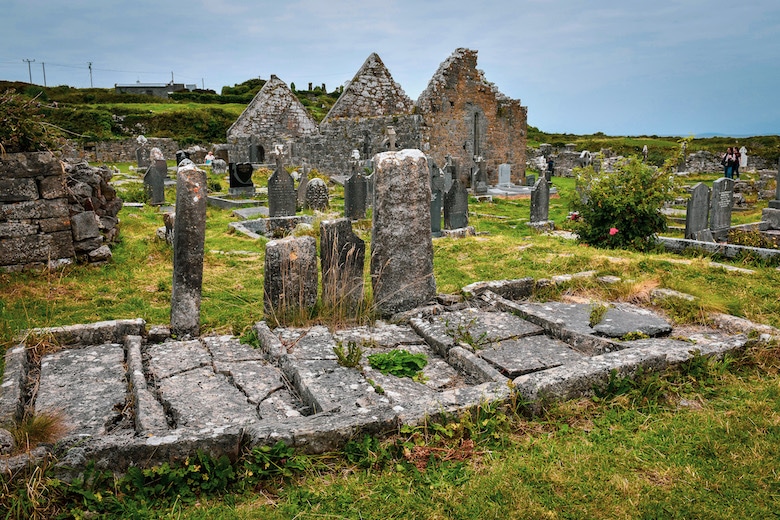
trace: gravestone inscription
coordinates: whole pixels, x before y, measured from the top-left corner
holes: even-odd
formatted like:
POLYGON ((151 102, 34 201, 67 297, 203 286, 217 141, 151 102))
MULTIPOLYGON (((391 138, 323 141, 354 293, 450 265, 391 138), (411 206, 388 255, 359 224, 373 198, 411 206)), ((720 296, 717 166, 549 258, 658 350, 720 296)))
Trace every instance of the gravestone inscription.
POLYGON ((733 204, 733 199, 734 179, 720 178, 713 183, 710 201, 710 229, 716 241, 722 241, 727 239, 731 224, 731 215, 733 204))

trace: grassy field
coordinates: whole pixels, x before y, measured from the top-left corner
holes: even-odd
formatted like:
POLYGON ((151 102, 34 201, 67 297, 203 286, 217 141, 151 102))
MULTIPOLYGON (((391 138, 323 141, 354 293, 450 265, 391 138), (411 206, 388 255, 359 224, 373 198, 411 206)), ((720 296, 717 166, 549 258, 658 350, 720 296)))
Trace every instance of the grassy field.
MULTIPOLYGON (((188 496, 134 490, 109 480, 77 483, 70 487, 45 475, 32 476, 22 487, 2 482, 0 495, 10 518, 37 510, 45 519, 57 513, 76 518, 86 509, 112 517, 157 518, 632 518, 773 518, 780 509, 780 477, 776 474, 780 452, 780 356, 777 345, 756 344, 746 355, 715 362, 699 359, 673 372, 636 381, 618 381, 606 396, 558 404, 539 417, 524 417, 512 404, 422 428, 401 430, 387 439, 357 439, 342 452, 313 457, 283 456, 271 460, 267 478, 259 479, 237 471, 229 486, 188 496)), ((471 238, 434 240, 434 269, 439 293, 457 293, 463 285, 477 281, 528 277, 543 278, 589 270, 622 278, 620 283, 609 285, 590 279, 577 280, 542 295, 548 298, 568 297, 645 302, 650 288, 665 287, 697 296, 694 304, 659 309, 675 321, 704 322, 709 311, 726 312, 780 328, 780 270, 749 257, 730 262, 694 254, 682 257, 659 251, 647 253, 591 248, 566 238, 538 234, 525 225, 530 213, 529 199, 472 203, 470 222, 479 234, 471 238), (712 260, 753 270, 753 274, 727 271, 712 260)), ((0 340, 5 351, 15 334, 26 328, 141 317, 151 325, 169 321, 172 268, 172 250, 154 236, 163 219, 154 208, 125 208, 120 212, 121 230, 112 263, 98 267, 75 265, 56 272, 0 274, 0 340)), ((240 334, 262 317, 264 241, 229 233, 230 211, 208 208, 201 331, 240 334)), ((563 197, 551 199, 550 216, 559 226, 566 227, 566 196, 574 187, 572 179, 556 178, 552 181, 563 197)), ((357 224, 357 234, 370 243, 370 222, 357 224)), ((198 469, 207 479, 219 476, 217 471, 198 469)), ((760 206, 743 217, 756 220, 760 206)), ((343 205, 336 190, 333 210, 343 205)))

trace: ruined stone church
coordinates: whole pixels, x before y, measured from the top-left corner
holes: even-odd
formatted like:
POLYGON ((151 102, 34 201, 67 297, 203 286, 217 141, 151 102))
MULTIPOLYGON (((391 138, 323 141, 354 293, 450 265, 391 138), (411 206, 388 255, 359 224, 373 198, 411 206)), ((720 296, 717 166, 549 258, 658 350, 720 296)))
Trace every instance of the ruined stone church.
POLYGON ((289 144, 292 163, 298 164, 305 159, 309 165, 327 174, 348 174, 351 150, 359 150, 362 159, 371 159, 373 155, 388 150, 388 127, 394 130, 396 147, 420 149, 442 167, 448 155, 457 163, 460 175, 468 175, 478 156, 485 161, 489 183, 496 184, 498 164, 512 164, 512 180, 517 183, 524 175, 526 148, 527 110, 518 100, 508 98, 477 69, 477 51, 459 48, 441 64, 415 103, 408 97, 375 52, 369 56, 321 123, 317 124, 287 85, 276 76, 272 76, 227 132, 230 162, 270 162, 269 154, 275 143, 289 144))

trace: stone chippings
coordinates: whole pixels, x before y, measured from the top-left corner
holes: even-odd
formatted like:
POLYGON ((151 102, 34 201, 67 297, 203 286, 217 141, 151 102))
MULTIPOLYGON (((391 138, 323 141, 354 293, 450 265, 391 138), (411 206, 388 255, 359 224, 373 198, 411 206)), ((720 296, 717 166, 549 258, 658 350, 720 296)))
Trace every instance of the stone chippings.
MULTIPOLYGON (((391 324, 382 321, 332 332, 324 326, 270 329, 264 321, 254 325, 258 344, 250 346, 229 335, 150 343, 141 320, 125 320, 78 327, 51 329, 49 333, 63 340, 60 350, 47 355, 41 361, 36 411, 56 410, 65 417, 69 431, 58 447, 61 463, 82 468, 89 459, 119 470, 131 464, 152 464, 184 457, 199 449, 213 455, 236 456, 241 446, 273 444, 281 440, 308 453, 335 449, 355 435, 391 432, 401 424, 417 424, 443 413, 457 413, 489 401, 508 400, 512 387, 533 411, 549 400, 583 396, 608 383, 611 372, 630 377, 639 371, 656 370, 690 359, 694 352, 713 357, 746 346, 747 335, 703 328, 686 330, 681 341, 660 317, 642 308, 614 304, 605 315, 603 331, 589 325, 590 304, 512 302, 485 289, 477 299, 440 305, 438 312, 391 324), (428 363, 419 382, 382 373, 369 367, 368 356, 396 348, 427 355, 428 363), (363 346, 362 356, 356 369, 340 366, 333 348, 351 342, 363 346), (618 334, 626 330, 656 337, 627 341, 601 336, 618 334)), ((8 350, 0 395, 0 422, 9 422, 19 414, 27 373, 34 373, 22 345, 8 350)), ((742 330, 759 325, 740 323, 742 330)))

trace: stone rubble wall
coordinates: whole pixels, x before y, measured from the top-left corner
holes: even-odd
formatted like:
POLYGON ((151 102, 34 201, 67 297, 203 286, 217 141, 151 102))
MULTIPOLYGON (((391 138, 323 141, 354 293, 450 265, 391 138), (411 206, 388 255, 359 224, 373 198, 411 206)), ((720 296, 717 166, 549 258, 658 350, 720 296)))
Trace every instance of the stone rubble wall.
POLYGON ((115 239, 118 233, 118 213, 123 203, 109 183, 113 173, 107 168, 92 168, 86 162, 73 164, 63 162, 49 152, 6 154, 0 158, 0 270, 19 271, 32 268, 54 267, 78 259, 95 263, 105 262, 111 258, 111 252, 107 245, 115 239))

